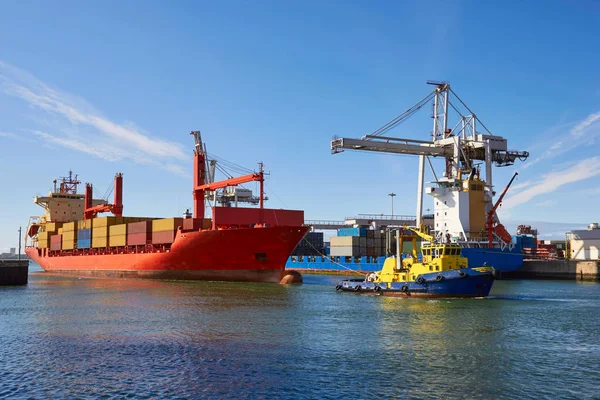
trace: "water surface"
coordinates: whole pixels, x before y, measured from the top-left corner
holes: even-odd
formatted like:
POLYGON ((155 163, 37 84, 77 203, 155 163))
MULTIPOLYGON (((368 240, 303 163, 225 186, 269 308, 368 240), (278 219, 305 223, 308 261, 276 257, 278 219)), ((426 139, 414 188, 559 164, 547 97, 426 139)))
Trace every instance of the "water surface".
POLYGON ((379 297, 334 292, 338 277, 305 275, 305 285, 297 286, 203 282, 86 279, 31 276, 29 285, 21 288, 0 288, 0 398, 93 398, 104 397, 155 398, 273 398, 310 399, 367 398, 513 399, 600 398, 600 284, 553 281, 496 281, 491 298, 426 300, 379 297))

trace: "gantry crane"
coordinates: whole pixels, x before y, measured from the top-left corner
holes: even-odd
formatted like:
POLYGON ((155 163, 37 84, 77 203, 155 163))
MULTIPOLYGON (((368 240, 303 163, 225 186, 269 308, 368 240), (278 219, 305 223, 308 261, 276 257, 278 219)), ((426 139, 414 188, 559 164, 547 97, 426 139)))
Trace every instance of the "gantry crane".
POLYGON ((518 159, 523 161, 529 157, 529 152, 509 150, 505 138, 492 134, 487 128, 450 87, 449 83, 428 81, 427 83, 436 86, 434 90, 413 106, 400 115, 372 133, 364 136, 359 139, 335 137, 331 142, 331 152, 335 154, 348 150, 356 150, 415 155, 419 156, 418 186, 417 193, 416 227, 421 226, 422 218, 425 157, 442 157, 446 159, 445 178, 457 178, 463 173, 473 171, 473 161, 485 161, 485 172, 487 211, 491 211, 493 194, 492 166, 510 166, 518 159), (421 140, 384 136, 389 131, 397 126, 430 102, 433 101, 433 129, 431 133, 431 140, 421 140), (459 117, 454 127, 449 128, 449 110, 454 110, 459 117), (480 126, 485 133, 477 132, 480 126))

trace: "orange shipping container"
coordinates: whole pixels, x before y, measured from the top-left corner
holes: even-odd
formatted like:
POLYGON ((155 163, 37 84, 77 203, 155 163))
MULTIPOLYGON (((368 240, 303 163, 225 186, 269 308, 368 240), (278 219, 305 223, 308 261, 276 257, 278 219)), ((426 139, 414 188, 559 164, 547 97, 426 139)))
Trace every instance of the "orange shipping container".
POLYGON ((173 243, 175 238, 176 232, 177 231, 170 230, 166 231, 152 232, 152 243, 155 244, 166 244, 173 243))

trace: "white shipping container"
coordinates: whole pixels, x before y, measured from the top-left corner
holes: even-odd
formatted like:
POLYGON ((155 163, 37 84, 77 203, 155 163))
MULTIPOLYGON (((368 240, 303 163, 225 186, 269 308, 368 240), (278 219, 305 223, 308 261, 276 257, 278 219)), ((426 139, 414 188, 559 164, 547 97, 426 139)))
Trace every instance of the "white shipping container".
POLYGON ((360 240, 358 240, 362 238, 350 236, 332 236, 330 239, 330 244, 331 248, 336 247, 358 247, 360 244, 360 240))
POLYGON ((359 249, 358 247, 346 246, 338 246, 336 247, 330 247, 330 256, 358 256, 359 249))

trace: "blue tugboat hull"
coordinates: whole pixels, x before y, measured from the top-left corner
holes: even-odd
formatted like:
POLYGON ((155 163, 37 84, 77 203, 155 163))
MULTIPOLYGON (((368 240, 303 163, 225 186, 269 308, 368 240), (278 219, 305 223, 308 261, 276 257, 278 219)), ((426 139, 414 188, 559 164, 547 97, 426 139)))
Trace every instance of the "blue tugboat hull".
POLYGON ((364 294, 375 294, 389 296, 432 298, 469 297, 484 297, 488 296, 493 284, 494 279, 493 272, 486 269, 482 272, 475 269, 466 268, 459 270, 453 270, 436 273, 423 274, 416 281, 384 283, 370 282, 360 279, 342 280, 335 288, 340 291, 364 294))

